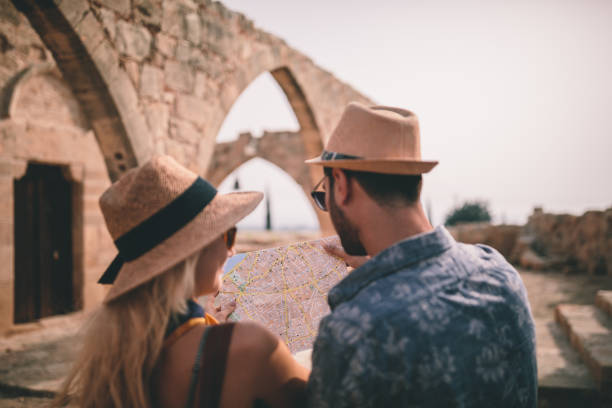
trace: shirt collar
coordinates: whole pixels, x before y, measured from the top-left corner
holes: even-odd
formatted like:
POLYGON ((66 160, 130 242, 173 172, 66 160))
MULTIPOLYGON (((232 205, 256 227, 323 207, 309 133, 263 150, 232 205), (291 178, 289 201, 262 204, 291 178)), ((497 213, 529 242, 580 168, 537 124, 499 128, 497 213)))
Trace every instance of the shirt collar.
POLYGON ((328 302, 332 310, 341 303, 351 299, 362 289, 374 281, 393 273, 407 266, 440 254, 455 245, 455 240, 444 226, 438 226, 434 230, 407 238, 385 249, 360 267, 354 270, 328 292, 328 302))

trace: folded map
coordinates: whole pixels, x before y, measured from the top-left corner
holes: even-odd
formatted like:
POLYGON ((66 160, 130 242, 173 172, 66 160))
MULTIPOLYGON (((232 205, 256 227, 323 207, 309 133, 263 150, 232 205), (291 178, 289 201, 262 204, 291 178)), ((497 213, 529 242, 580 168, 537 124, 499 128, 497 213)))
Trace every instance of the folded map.
POLYGON ((334 236, 317 240, 296 243, 287 246, 238 254, 229 259, 224 266, 223 287, 215 303, 218 307, 235 299, 237 307, 228 320, 253 320, 265 326, 284 340, 293 353, 312 348, 321 318, 328 314, 327 292, 347 274, 347 268, 342 260, 328 254, 321 246, 325 243, 340 245, 338 237, 334 236))

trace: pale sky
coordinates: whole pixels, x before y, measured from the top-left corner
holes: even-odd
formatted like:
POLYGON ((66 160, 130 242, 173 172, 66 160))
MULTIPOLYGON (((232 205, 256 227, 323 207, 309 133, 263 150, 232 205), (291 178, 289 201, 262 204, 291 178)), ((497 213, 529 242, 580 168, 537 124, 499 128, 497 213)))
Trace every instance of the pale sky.
MULTIPOLYGON (((496 222, 524 223, 535 205, 543 206, 546 211, 580 214, 589 209, 604 209, 612 206, 612 103, 612 0, 421 1, 330 1, 228 0, 223 2, 228 8, 242 12, 260 28, 279 36, 318 64, 378 103, 410 109, 420 117, 423 157, 441 162, 424 180, 423 202, 432 205, 434 224, 439 224, 453 205, 472 199, 488 200, 496 222)), ((259 133, 263 129, 297 129, 297 124, 282 93, 270 75, 262 75, 243 93, 226 119, 218 140, 226 140, 244 129, 259 133)), ((285 193, 272 176, 255 177, 267 166, 260 163, 245 173, 260 182, 267 179, 275 211, 296 224, 314 222, 314 213, 308 213, 306 198, 297 190, 297 198, 285 193), (295 204, 304 200, 303 217, 296 216, 295 204)))

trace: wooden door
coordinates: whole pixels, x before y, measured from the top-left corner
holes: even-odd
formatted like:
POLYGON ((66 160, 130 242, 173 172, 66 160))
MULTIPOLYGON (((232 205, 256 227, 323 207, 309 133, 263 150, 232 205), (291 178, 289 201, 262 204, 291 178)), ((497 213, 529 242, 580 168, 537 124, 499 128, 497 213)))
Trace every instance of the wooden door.
POLYGON ((30 163, 24 177, 14 182, 15 219, 15 323, 29 322, 40 318, 74 311, 72 241, 71 184, 64 178, 60 167, 30 163))

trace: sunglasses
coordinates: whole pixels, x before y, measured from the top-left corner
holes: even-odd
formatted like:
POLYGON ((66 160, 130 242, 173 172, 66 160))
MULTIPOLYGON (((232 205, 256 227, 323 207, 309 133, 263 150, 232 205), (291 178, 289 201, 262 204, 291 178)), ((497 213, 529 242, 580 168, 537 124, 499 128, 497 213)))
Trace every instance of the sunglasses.
POLYGON ((324 176, 316 185, 310 193, 313 200, 319 209, 323 211, 328 211, 327 206, 325 200, 326 192, 324 191, 316 191, 319 186, 320 186, 327 176, 324 176))
POLYGON ((223 237, 226 245, 227 249, 230 250, 234 247, 235 241, 236 240, 237 228, 236 227, 232 227, 224 233, 223 237))

